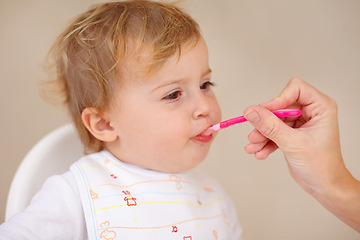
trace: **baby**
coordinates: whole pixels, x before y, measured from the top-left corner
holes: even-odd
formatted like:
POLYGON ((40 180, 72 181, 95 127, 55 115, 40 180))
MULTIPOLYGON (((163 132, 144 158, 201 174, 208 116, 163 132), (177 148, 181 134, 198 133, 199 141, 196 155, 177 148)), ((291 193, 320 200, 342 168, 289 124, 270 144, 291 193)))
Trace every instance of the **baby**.
POLYGON ((240 239, 241 231, 236 215, 236 211, 227 196, 216 182, 194 168, 205 159, 215 135, 203 135, 205 129, 221 120, 221 111, 212 89, 211 70, 209 66, 207 47, 195 21, 172 4, 140 0, 101 4, 82 14, 60 35, 51 51, 58 77, 51 84, 61 90, 62 96, 69 109, 75 125, 88 155, 74 163, 66 174, 49 178, 26 211, 15 216, 0 227, 0 236, 18 239, 176 239, 182 240, 240 239))

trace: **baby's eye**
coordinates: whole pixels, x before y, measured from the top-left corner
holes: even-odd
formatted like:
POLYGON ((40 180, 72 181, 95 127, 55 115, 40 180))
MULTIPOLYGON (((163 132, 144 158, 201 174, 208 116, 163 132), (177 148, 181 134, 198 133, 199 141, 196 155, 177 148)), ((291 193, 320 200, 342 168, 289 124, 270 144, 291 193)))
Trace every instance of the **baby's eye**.
POLYGON ((179 99, 182 94, 180 90, 179 90, 172 92, 167 95, 164 97, 163 98, 164 100, 175 101, 179 99))
POLYGON ((200 89, 204 90, 208 89, 212 86, 214 86, 216 85, 212 82, 209 81, 205 82, 200 85, 200 89))

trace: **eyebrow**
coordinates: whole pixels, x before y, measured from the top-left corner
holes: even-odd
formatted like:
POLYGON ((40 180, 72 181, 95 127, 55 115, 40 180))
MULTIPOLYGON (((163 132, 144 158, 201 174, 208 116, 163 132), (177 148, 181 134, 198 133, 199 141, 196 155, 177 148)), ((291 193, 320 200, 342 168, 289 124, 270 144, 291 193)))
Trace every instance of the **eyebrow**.
MULTIPOLYGON (((166 86, 179 83, 184 81, 184 79, 176 79, 176 80, 168 82, 159 86, 152 90, 152 92, 162 88, 166 86)), ((201 74, 201 77, 203 77, 213 72, 212 71, 209 67, 206 71, 203 71, 205 72, 201 74)))
POLYGON ((202 76, 208 75, 208 74, 212 73, 212 71, 209 67, 208 70, 203 73, 202 76))

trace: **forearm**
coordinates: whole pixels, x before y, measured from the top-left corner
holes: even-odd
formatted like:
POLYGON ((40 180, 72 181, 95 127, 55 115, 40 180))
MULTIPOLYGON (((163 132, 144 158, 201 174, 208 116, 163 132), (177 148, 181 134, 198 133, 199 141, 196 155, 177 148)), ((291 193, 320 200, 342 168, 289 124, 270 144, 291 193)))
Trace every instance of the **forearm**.
POLYGON ((360 182, 353 177, 346 168, 336 183, 330 184, 325 187, 314 192, 313 195, 322 205, 330 211, 336 216, 351 227, 360 233, 360 182))

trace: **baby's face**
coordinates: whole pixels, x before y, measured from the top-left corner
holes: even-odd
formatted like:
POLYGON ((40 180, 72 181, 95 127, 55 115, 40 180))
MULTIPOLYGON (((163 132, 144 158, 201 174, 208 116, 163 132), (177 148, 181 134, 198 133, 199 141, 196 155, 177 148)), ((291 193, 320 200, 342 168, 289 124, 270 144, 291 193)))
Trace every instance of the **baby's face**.
POLYGON ((125 75, 125 83, 117 90, 115 99, 106 115, 111 125, 118 137, 116 141, 106 144, 106 148, 120 160, 146 168, 166 172, 183 172, 193 168, 203 161, 209 150, 214 135, 203 136, 202 132, 213 124, 218 123, 221 119, 221 111, 211 86, 211 72, 209 67, 207 46, 202 38, 196 46, 185 46, 182 50, 180 59, 176 55, 167 60, 160 70, 146 77, 142 75, 144 67, 142 61, 131 61, 127 63, 129 71, 125 75))

